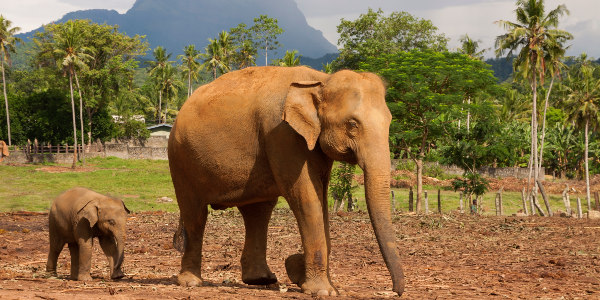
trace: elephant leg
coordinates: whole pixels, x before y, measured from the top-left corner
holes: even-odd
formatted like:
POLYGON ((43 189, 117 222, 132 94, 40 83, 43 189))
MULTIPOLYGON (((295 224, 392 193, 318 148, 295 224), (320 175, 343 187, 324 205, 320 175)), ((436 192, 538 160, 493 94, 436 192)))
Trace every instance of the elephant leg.
POLYGON ((266 249, 268 225, 273 209, 277 202, 277 199, 266 202, 261 202, 238 207, 243 217, 246 231, 245 236, 245 243, 241 259, 242 273, 242 279, 244 283, 252 285, 265 285, 277 282, 275 274, 270 271, 266 261, 266 249))
MULTIPOLYGON (((206 205, 202 205, 199 209, 188 209, 182 208, 180 212, 182 216, 186 233, 187 241, 182 259, 181 270, 178 276, 178 283, 182 286, 198 286, 202 285, 201 272, 202 247, 204 232, 208 214, 208 209, 206 205)), ((180 199, 178 194, 178 201, 180 199)))
POLYGON ((75 243, 68 243, 68 246, 70 254, 71 262, 70 275, 72 280, 76 280, 78 279, 79 269, 79 257, 80 255, 79 250, 79 246, 75 243))
POLYGON ((99 242, 102 249, 107 258, 109 265, 110 275, 111 279, 117 279, 121 278, 125 276, 121 269, 121 260, 119 252, 115 243, 115 239, 111 236, 99 236, 99 242))
MULTIPOLYGON (((76 252, 78 257, 77 280, 82 281, 91 281, 92 279, 90 274, 91 268, 91 263, 93 243, 93 238, 89 238, 85 239, 79 239, 76 245, 76 252)), ((71 257, 73 263, 73 254, 71 257)), ((72 267, 73 270, 73 264, 72 267)))
POLYGON ((47 263, 46 270, 49 273, 53 276, 57 276, 57 272, 56 271, 58 258, 61 252, 64 247, 65 242, 64 242, 53 236, 53 233, 50 233, 50 246, 47 263))
POLYGON ((297 270, 291 273, 300 272, 304 267, 305 275, 291 279, 298 282, 305 293, 321 295, 337 295, 338 293, 331 283, 329 276, 329 236, 326 230, 328 227, 325 223, 327 217, 323 215, 325 210, 323 208, 322 190, 320 186, 308 185, 299 184, 296 191, 292 191, 288 197, 291 208, 297 220, 300 231, 304 252, 304 266, 297 265, 289 269, 290 264, 296 264, 300 261, 291 257, 291 260, 286 267, 287 270, 297 270))

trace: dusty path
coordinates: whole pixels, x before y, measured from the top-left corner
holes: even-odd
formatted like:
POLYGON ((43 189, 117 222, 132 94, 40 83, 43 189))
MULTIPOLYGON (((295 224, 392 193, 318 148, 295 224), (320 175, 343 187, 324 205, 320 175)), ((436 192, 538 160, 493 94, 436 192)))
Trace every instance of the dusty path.
MULTIPOLYGON (((600 221, 559 218, 474 217, 461 215, 421 216, 402 214, 395 217, 399 248, 404 262, 406 281, 405 299, 600 299, 600 221)), ((167 213, 138 213, 130 216, 124 271, 128 276, 123 281, 106 281, 107 263, 96 245, 92 273, 93 281, 85 283, 67 280, 69 265, 68 250, 64 250, 59 259, 59 278, 47 278, 44 272, 48 247, 47 238, 47 215, 26 213, 0 214, 0 299, 264 299, 309 299, 313 298, 300 293, 298 287, 291 285, 285 273, 283 261, 289 255, 300 251, 299 238, 295 221, 288 210, 275 211, 269 230, 268 262, 280 282, 271 286, 250 287, 242 283, 239 264, 244 234, 242 219, 237 211, 214 212, 210 217, 207 228, 203 269, 206 286, 198 288, 181 288, 173 280, 179 269, 180 254, 171 248, 171 241, 178 215, 167 213)), ((332 217, 332 279, 343 295, 340 299, 360 298, 367 299, 392 297, 390 279, 381 257, 366 213, 360 212, 332 217)))

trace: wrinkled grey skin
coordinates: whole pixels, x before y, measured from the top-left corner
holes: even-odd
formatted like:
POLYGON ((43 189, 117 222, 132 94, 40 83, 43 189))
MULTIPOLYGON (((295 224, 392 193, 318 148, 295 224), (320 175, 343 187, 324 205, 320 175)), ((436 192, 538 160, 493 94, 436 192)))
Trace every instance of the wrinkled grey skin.
POLYGON ((52 204, 49 215, 49 234, 50 248, 46 271, 56 276, 57 259, 65 244, 68 244, 71 258, 71 279, 76 280, 91 280, 90 272, 93 243, 93 238, 97 237, 109 263, 111 279, 118 279, 124 277, 121 267, 124 257, 124 251, 126 232, 126 221, 129 211, 121 200, 112 198, 81 187, 76 187, 66 191, 55 199, 52 204))

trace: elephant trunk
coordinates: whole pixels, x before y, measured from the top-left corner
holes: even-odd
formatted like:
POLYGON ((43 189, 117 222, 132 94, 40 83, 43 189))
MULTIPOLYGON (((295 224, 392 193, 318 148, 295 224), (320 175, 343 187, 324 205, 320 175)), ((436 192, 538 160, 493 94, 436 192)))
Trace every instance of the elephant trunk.
POLYGON ((365 176, 365 193, 367 206, 374 232, 378 242, 381 253, 392 278, 394 291, 401 295, 404 290, 404 276, 396 244, 396 238, 394 228, 391 221, 390 192, 390 160, 389 151, 386 142, 385 151, 369 151, 373 157, 359 158, 359 166, 363 169, 365 176))
POLYGON ((113 258, 113 264, 111 271, 111 278, 114 279, 118 279, 124 277, 124 274, 121 269, 122 264, 124 260, 124 253, 125 241, 124 237, 119 236, 119 237, 115 236, 116 251, 115 252, 113 258))

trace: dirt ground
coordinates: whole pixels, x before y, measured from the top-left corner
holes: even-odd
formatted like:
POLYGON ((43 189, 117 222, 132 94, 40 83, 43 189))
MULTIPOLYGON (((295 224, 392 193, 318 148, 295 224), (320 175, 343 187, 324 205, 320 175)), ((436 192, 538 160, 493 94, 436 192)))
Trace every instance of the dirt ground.
MULTIPOLYGON (((58 278, 47 278, 45 267, 48 248, 47 214, 21 212, 0 215, 0 299, 256 299, 260 298, 311 299, 310 295, 303 295, 297 286, 291 284, 285 273, 284 258, 302 250, 295 220, 287 209, 274 212, 269 228, 268 263, 280 282, 269 286, 248 286, 241 282, 240 259, 244 234, 242 218, 236 210, 213 211, 208 222, 204 245, 203 276, 205 283, 203 287, 187 288, 178 286, 175 281, 180 262, 180 254, 172 248, 171 243, 177 222, 178 214, 157 212, 132 214, 128 221, 128 238, 123 269, 128 277, 119 281, 107 280, 107 262, 95 242, 91 283, 68 280, 70 259, 66 248, 59 258, 58 278)), ((480 217, 456 214, 427 216, 411 214, 398 214, 393 217, 406 278, 404 299, 600 299, 600 221, 554 217, 480 217)), ((332 249, 331 260, 331 278, 342 295, 338 299, 367 299, 392 297, 390 276, 382 260, 366 211, 331 216, 332 249)))

